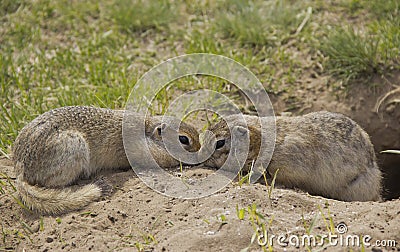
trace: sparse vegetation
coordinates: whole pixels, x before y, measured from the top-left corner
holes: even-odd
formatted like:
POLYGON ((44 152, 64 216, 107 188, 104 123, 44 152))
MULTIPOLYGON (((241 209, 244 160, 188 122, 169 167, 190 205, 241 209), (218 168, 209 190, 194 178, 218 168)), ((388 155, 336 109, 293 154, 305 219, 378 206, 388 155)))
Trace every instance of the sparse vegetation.
POLYGON ((400 25, 387 21, 374 22, 366 32, 356 31, 353 27, 339 28, 335 29, 328 37, 323 44, 321 49, 329 58, 327 64, 330 73, 340 78, 346 83, 350 80, 359 79, 367 79, 377 74, 382 75, 399 68, 400 52, 400 25))
POLYGON ((334 25, 334 28, 328 32, 328 36, 322 43, 321 50, 328 56, 327 67, 328 71, 347 84, 349 80, 355 80, 359 79, 366 80, 375 75, 388 76, 392 71, 399 70, 400 54, 400 19, 398 14, 400 11, 400 5, 398 1, 392 0, 383 2, 378 0, 369 1, 361 0, 354 0, 350 1, 344 1, 344 4, 350 8, 352 14, 361 14, 361 11, 367 11, 366 17, 370 17, 364 26, 359 27, 354 25, 334 25))
POLYGON ((299 6, 288 1, 284 0, 264 1, 250 1, 230 0, 223 2, 220 7, 221 10, 216 14, 215 29, 220 32, 225 37, 232 38, 238 41, 243 45, 260 46, 272 46, 282 44, 290 34, 295 32, 297 27, 301 22, 302 12, 299 6))
MULTIPOLYGON (((380 19, 370 22, 364 29, 348 28, 329 28, 334 22, 323 27, 324 19, 318 14, 326 5, 320 2, 293 2, 288 0, 258 1, 225 0, 214 3, 197 3, 198 6, 175 2, 127 0, 110 3, 94 1, 80 2, 39 0, 34 4, 29 1, 3 1, 0 6, 3 24, 0 30, 0 85, 1 127, 0 148, 2 153, 8 154, 10 146, 21 128, 36 116, 52 108, 69 105, 90 105, 114 108, 123 107, 131 89, 141 74, 162 60, 182 53, 206 52, 220 54, 233 58, 251 69, 261 80, 269 91, 276 93, 287 93, 289 106, 297 107, 291 86, 301 78, 301 55, 295 53, 298 48, 312 53, 315 47, 310 41, 319 41, 329 34, 322 46, 322 51, 328 58, 326 63, 328 72, 344 80, 364 77, 375 73, 384 74, 398 68, 400 43, 399 20, 399 3, 393 0, 384 5, 378 0, 372 1, 372 7, 364 1, 347 1, 349 14, 363 10, 380 19)), ((183 90, 194 85, 180 85, 165 95, 172 97, 183 90)), ((160 95, 161 108, 154 111, 158 113, 163 111, 162 104, 168 101, 168 97, 160 95)), ((215 89, 220 92, 226 86, 222 85, 215 89)))
POLYGON ((121 1, 115 1, 111 6, 111 15, 115 20, 121 30, 130 33, 141 32, 145 32, 151 29, 156 29, 160 31, 163 28, 167 27, 170 22, 176 18, 179 13, 176 8, 169 3, 169 1, 163 0, 150 1, 132 0, 123 0, 121 1))

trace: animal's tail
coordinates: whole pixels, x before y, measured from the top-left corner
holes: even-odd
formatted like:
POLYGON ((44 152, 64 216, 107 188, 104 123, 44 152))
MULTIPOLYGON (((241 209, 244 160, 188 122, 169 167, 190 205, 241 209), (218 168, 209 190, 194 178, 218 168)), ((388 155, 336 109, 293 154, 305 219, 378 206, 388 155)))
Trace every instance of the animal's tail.
POLYGON ((16 187, 23 202, 30 209, 43 214, 58 214, 79 209, 107 194, 111 191, 112 187, 103 179, 101 179, 92 184, 85 185, 76 190, 72 190, 71 188, 48 188, 31 185, 23 179, 23 175, 19 175, 16 181, 16 187))

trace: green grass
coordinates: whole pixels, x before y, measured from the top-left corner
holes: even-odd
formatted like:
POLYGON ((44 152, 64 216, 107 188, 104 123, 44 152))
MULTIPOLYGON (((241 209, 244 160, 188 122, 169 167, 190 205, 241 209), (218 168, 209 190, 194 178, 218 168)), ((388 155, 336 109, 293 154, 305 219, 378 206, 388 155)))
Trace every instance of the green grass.
POLYGON ((292 33, 296 31, 297 26, 300 24, 303 12, 299 6, 289 1, 284 0, 264 1, 266 2, 256 1, 229 0, 222 3, 220 7, 221 10, 216 14, 216 19, 214 27, 216 31, 220 32, 224 37, 228 37, 239 41, 241 45, 260 46, 272 46, 282 44, 287 37, 292 33))
POLYGON ((236 207, 237 211, 243 211, 240 215, 238 213, 238 218, 242 221, 246 219, 245 216, 247 216, 247 220, 251 223, 254 233, 248 246, 240 251, 248 251, 252 245, 256 245, 260 247, 263 251, 269 251, 273 251, 273 244, 269 244, 269 238, 267 234, 271 227, 274 219, 274 216, 268 219, 264 215, 263 216, 255 203, 247 207, 239 210, 238 206, 236 207))
POLYGON ((358 33, 352 28, 348 27, 347 29, 339 28, 333 31, 331 35, 327 38, 321 49, 329 57, 328 66, 331 72, 335 75, 348 79, 354 79, 363 75, 371 75, 375 73, 379 73, 381 70, 379 66, 379 54, 378 49, 379 45, 379 41, 372 38, 372 36, 364 36, 358 33))
MULTIPOLYGON (((311 65, 326 65, 320 75, 333 75, 333 80, 361 79, 376 74, 385 75, 399 68, 399 1, 391 0, 384 4, 378 0, 369 1, 343 0, 340 5, 333 5, 324 1, 260 0, 249 1, 231 0, 193 2, 124 0, 120 1, 59 1, 41 0, 35 1, 21 0, 15 1, 5 0, 0 2, 0 127, 1 131, 0 142, 1 153, 9 154, 11 146, 21 128, 38 115, 52 108, 69 105, 89 105, 113 108, 122 108, 138 78, 152 67, 166 59, 186 53, 206 52, 223 55, 235 59, 255 73, 268 91, 280 95, 285 93, 288 108, 296 108, 298 102, 293 94, 299 83, 305 82, 311 67, 304 65, 304 58, 311 58, 311 65), (334 18, 338 14, 355 18, 366 16, 368 20, 362 19, 362 27, 339 29, 334 18)), ((178 95, 185 91, 201 88, 211 88, 237 100, 237 93, 228 82, 196 77, 174 81, 174 86, 162 91, 156 98, 153 113, 163 113, 168 104, 178 95)))
POLYGON ((366 79, 375 75, 383 75, 394 69, 399 69, 400 56, 400 20, 392 21, 385 20, 375 22, 370 25, 366 32, 356 31, 352 27, 340 28, 335 28, 324 42, 321 47, 322 52, 329 58, 327 65, 329 72, 343 80, 347 83, 350 80, 363 78, 366 79))
POLYGON ((346 84, 351 80, 367 80, 371 77, 377 75, 385 76, 400 69, 399 65, 400 61, 400 3, 395 0, 384 1, 374 0, 370 1, 356 0, 344 1, 345 5, 349 7, 351 14, 366 16, 368 21, 365 26, 359 27, 353 25, 339 26, 334 26, 332 30, 328 32, 327 38, 323 40, 320 49, 328 58, 326 65, 328 72, 334 75, 346 84))
POLYGON ((111 17, 114 18, 120 29, 128 33, 143 32, 153 29, 162 30, 163 28, 167 28, 168 24, 178 16, 179 12, 166 0, 147 1, 133 0, 124 0, 120 1, 115 1, 111 7, 111 17))
POLYGON ((398 16, 400 13, 400 2, 396 0, 389 0, 385 1, 375 0, 353 0, 351 1, 347 1, 347 3, 350 7, 352 11, 362 10, 363 9, 367 9, 371 15, 375 18, 381 19, 392 18, 398 16))
POLYGON ((195 29, 192 33, 187 35, 185 39, 186 45, 186 53, 201 53, 224 54, 224 51, 222 43, 214 38, 212 33, 211 32, 203 33, 195 29))

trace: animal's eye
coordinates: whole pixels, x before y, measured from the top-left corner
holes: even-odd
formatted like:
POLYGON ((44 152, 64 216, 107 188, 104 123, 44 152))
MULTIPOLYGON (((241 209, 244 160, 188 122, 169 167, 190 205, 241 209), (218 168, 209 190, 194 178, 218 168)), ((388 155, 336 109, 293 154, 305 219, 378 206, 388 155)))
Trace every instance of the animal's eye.
POLYGON ((161 136, 161 131, 162 131, 161 127, 158 127, 157 130, 158 135, 161 136))
POLYGON ((189 145, 189 138, 186 136, 181 136, 183 135, 179 136, 179 140, 181 144, 188 145, 189 145))
POLYGON ((216 144, 216 149, 218 149, 222 148, 225 144, 225 140, 223 138, 222 140, 218 140, 216 144))

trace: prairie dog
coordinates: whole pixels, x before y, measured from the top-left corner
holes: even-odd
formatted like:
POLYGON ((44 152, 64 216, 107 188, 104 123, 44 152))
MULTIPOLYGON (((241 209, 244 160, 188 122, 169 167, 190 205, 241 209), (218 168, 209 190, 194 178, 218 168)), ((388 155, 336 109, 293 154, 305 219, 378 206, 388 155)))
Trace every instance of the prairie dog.
MULTIPOLYGON (((122 136, 122 127, 124 111, 82 106, 72 106, 54 109, 39 116, 22 129, 13 146, 13 157, 17 179, 16 184, 20 197, 29 208, 41 213, 53 214, 76 210, 99 198, 110 191, 111 187, 104 180, 99 180, 94 183, 86 185, 74 190, 68 187, 80 178, 88 178, 100 171, 105 169, 126 168, 130 167, 124 148, 122 136)), ((179 165, 179 161, 170 156, 164 147, 161 134, 162 116, 146 117, 135 113, 133 124, 145 121, 145 137, 151 153, 160 167, 171 167, 179 165)), ((196 152, 200 147, 197 130, 193 127, 182 122, 179 129, 179 140, 186 151, 196 152)), ((143 160, 149 160, 147 156, 143 152, 143 160)), ((168 120, 180 120, 169 117, 168 120)), ((133 151, 144 152, 139 149, 133 151)))
MULTIPOLYGON (((274 151, 270 162, 266 168, 269 175, 273 176, 277 170, 276 183, 290 188, 299 188, 312 194, 345 201, 381 201, 381 172, 378 167, 374 150, 368 135, 359 125, 349 118, 340 114, 323 111, 308 114, 303 116, 288 117, 276 116, 276 139, 274 151)), ((221 167, 225 161, 230 150, 230 143, 231 133, 225 121, 220 121, 208 129, 215 134, 216 141, 206 137, 202 147, 214 148, 216 152, 203 164, 216 168, 221 167)), ((246 115, 243 117, 247 123, 247 130, 250 140, 250 146, 247 161, 251 162, 257 158, 261 141, 261 129, 259 120, 264 120, 268 123, 275 123, 275 119, 266 117, 262 118, 246 115)), ((243 130, 246 126, 238 121, 239 115, 233 115, 225 118, 243 130)), ((262 132, 267 135, 272 132, 262 132)), ((234 126, 231 130, 235 130, 234 126)))

